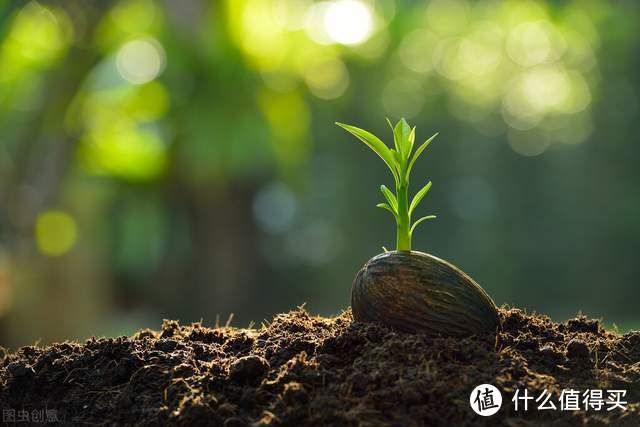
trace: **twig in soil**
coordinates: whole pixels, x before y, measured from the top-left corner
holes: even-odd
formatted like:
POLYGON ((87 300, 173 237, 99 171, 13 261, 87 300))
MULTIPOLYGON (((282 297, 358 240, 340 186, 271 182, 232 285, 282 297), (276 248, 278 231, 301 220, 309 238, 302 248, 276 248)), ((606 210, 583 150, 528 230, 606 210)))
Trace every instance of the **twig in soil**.
MULTIPOLYGON (((629 361, 629 362, 633 362, 633 360, 627 356, 627 355, 620 351, 614 348, 612 351, 623 357, 629 361)), ((625 350, 623 351, 629 352, 622 344, 618 344, 625 350)))
MULTIPOLYGON (((67 381, 72 374, 76 371, 81 370, 87 371, 89 369, 85 367, 77 367, 79 368, 75 368, 70 371, 69 371, 67 375, 63 381, 63 383, 67 383, 67 381)), ((75 384, 79 384, 81 385, 83 384, 77 383, 75 384)))
POLYGON ((229 317, 225 324, 225 328, 229 328, 232 321, 234 317, 234 313, 230 313, 229 317))
POLYGON ((121 394, 122 390, 121 389, 126 387, 128 385, 127 383, 123 383, 122 385, 116 386, 111 389, 92 390, 86 391, 86 395, 99 394, 121 394))
POLYGON ((165 393, 167 389, 179 383, 184 383, 189 391, 192 393, 194 392, 194 387, 193 387, 183 378, 176 378, 172 380, 170 385, 165 389, 165 393))

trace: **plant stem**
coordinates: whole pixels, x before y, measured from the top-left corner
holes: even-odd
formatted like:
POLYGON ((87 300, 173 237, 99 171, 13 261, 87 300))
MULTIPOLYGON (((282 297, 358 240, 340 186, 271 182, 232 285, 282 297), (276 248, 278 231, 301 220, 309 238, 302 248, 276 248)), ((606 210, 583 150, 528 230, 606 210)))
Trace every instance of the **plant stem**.
POLYGON ((396 251, 411 251, 411 244, 410 221, 409 211, 408 192, 408 183, 401 183, 396 189, 397 200, 398 204, 397 231, 397 240, 396 251))

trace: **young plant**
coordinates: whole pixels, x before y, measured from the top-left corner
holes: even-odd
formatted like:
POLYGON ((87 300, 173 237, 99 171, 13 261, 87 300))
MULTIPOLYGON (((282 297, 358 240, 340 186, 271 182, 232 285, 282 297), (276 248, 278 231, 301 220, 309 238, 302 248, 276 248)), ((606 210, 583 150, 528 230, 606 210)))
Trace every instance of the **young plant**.
POLYGON ((387 201, 376 206, 387 210, 394 216, 397 227, 396 251, 411 251, 412 236, 418 224, 425 220, 436 219, 435 215, 424 216, 412 222, 412 218, 414 211, 431 187, 431 180, 417 192, 409 204, 409 194, 408 190, 410 173, 417 159, 434 139, 437 133, 427 140, 414 151, 415 127, 411 128, 404 118, 396 123, 395 128, 387 118, 387 121, 393 133, 394 143, 394 148, 390 148, 376 136, 365 130, 338 122, 335 123, 363 142, 377 154, 388 166, 393 176, 395 184, 395 194, 384 185, 379 188, 387 201))
POLYGON ((425 333, 434 336, 466 336, 476 334, 494 333, 499 325, 499 317, 495 304, 482 288, 469 276, 453 265, 444 260, 423 252, 412 250, 411 241, 417 225, 423 221, 435 218, 433 214, 412 221, 413 212, 432 186, 430 181, 409 200, 409 177, 415 163, 437 134, 428 139, 414 151, 415 127, 411 128, 402 118, 395 126, 391 126, 394 139, 394 147, 390 148, 373 134, 353 126, 336 123, 362 141, 381 157, 391 171, 395 184, 395 194, 384 185, 380 188, 387 202, 376 205, 393 213, 397 226, 397 250, 376 255, 363 266, 355 277, 351 292, 351 307, 354 320, 360 322, 380 322, 401 331, 425 333))

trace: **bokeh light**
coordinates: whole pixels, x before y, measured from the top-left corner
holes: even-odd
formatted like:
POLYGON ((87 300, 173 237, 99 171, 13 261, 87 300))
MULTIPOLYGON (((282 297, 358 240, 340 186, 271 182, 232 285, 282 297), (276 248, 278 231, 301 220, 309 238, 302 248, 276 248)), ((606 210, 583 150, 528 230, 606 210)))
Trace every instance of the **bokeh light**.
POLYGON ((14 59, 22 58, 23 61, 28 61, 33 64, 50 62, 60 55, 72 36, 72 28, 65 13, 55 9, 49 9, 36 2, 29 2, 26 7, 19 12, 16 18, 8 40, 13 43, 5 46, 5 54, 14 55, 14 59))
POLYGON ((426 30, 415 30, 407 35, 403 38, 399 48, 399 53, 402 63, 409 69, 418 73, 427 73, 433 69, 433 51, 438 40, 436 35, 426 30))
POLYGON ((68 214, 62 211, 56 210, 48 210, 40 213, 37 217, 35 231, 35 238, 38 249, 45 255, 54 256, 59 256, 65 254, 75 245, 77 237, 77 229, 75 220, 68 214))
POLYGON ((549 138, 539 132, 528 130, 530 131, 521 131, 514 129, 510 129, 507 135, 508 137, 508 142, 513 151, 523 156, 528 157, 538 156, 546 151, 549 147, 551 142, 549 138))
POLYGON ((110 12, 111 17, 119 29, 127 33, 138 33, 150 30, 153 23, 158 14, 158 9, 153 0, 130 0, 118 2, 114 8, 110 12))
POLYGON ((0 44, 0 105, 10 109, 25 112, 33 109, 37 106, 44 87, 44 83, 39 73, 53 66, 64 56, 74 36, 73 29, 68 16, 63 10, 52 7, 46 7, 36 2, 29 2, 17 13, 0 44))
POLYGON ((466 1, 454 0, 434 0, 429 2, 426 11, 427 24, 429 28, 441 35, 451 35, 460 33, 465 29, 468 23, 470 14, 469 7, 466 1))
POLYGON ((312 3, 312 0, 274 0, 272 3, 272 8, 273 18, 277 24, 277 25, 290 31, 300 30, 304 28, 305 16, 312 3))
POLYGON ((257 193, 254 199, 253 206, 253 211, 254 217, 258 224, 267 232, 277 234, 288 231, 292 225, 298 208, 296 199, 292 192, 283 185, 274 183, 267 186, 257 193))
POLYGON ((338 97, 344 93, 348 86, 349 78, 347 68, 339 58, 328 57, 326 58, 318 58, 308 64, 304 77, 312 93, 318 97, 324 99, 333 99, 338 97))
POLYGON ((407 118, 412 118, 419 114, 423 105, 425 97, 421 83, 417 80, 409 77, 392 79, 383 89, 382 96, 382 104, 386 114, 392 117, 398 117, 403 116, 407 118))
POLYGON ((372 33, 373 23, 372 14, 367 4, 358 0, 335 0, 328 5, 324 16, 324 24, 327 35, 334 41, 341 44, 349 45, 353 45, 361 43, 367 39, 372 33))
POLYGON ((112 175, 136 181, 140 180, 144 181, 155 178, 164 172, 167 161, 167 147, 160 135, 158 130, 152 126, 143 127, 130 120, 123 118, 102 128, 93 129, 81 145, 80 157, 83 165, 87 171, 100 175, 112 175))
POLYGON ((321 45, 329 45, 335 42, 333 41, 327 32, 325 21, 327 12, 332 3, 329 1, 320 1, 315 3, 310 7, 309 7, 305 16, 305 30, 308 37, 314 42, 321 45))
MULTIPOLYGON (((382 103, 387 114, 418 115, 421 103, 411 92, 428 95, 434 86, 443 91, 448 100, 449 111, 460 120, 472 124, 481 134, 498 135, 503 132, 504 125, 516 131, 538 130, 549 144, 570 140, 574 143, 585 140, 590 133, 590 108, 597 82, 595 51, 600 42, 591 17, 577 7, 569 4, 559 16, 552 16, 547 4, 531 2, 499 2, 473 3, 462 0, 436 0, 428 4, 425 10, 424 26, 406 33, 401 40, 396 51, 401 64, 409 71, 418 74, 413 78, 399 72, 395 63, 389 63, 390 80, 382 94, 382 103), (406 98, 395 93, 407 93, 406 98), (497 123, 496 118, 503 121, 503 125, 497 123)), ((548 145, 536 144, 537 149, 522 149, 526 144, 512 143, 522 139, 511 137, 509 146, 519 154, 544 152, 548 145)))
POLYGON ((120 48, 117 54, 116 62, 119 73, 126 80, 134 84, 143 84, 155 79, 163 70, 165 65, 165 57, 164 52, 160 44, 155 40, 151 38, 146 38, 128 41, 120 48))
POLYGON ((553 26, 550 22, 543 20, 532 22, 525 22, 512 29, 508 37, 506 47, 510 58, 518 64, 526 67, 555 61, 564 53, 565 43, 560 33, 553 26))

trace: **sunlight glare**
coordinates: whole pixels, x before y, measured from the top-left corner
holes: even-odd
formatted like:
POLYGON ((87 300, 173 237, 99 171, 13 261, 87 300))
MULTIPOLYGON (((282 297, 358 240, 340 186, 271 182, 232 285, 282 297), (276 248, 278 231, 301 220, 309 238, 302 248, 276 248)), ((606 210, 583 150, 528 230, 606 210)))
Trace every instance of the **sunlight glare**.
POLYGON ((338 0, 331 3, 327 8, 324 17, 324 24, 325 30, 330 39, 338 43, 346 45, 354 45, 362 43, 370 37, 373 29, 373 21, 371 9, 364 2, 357 0, 338 0))

